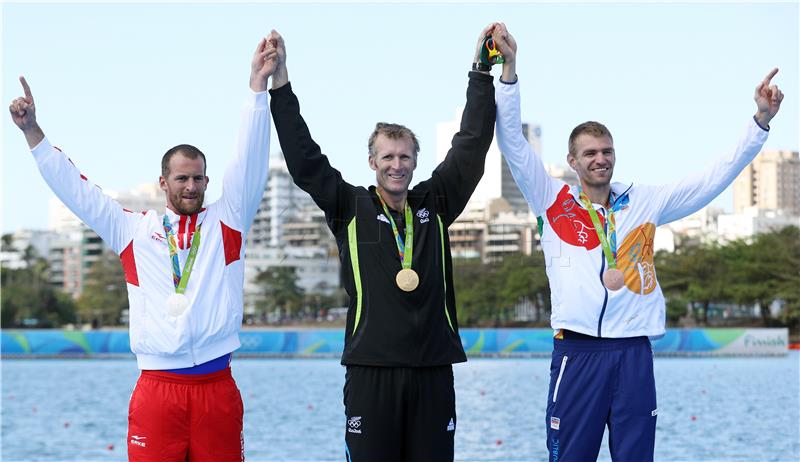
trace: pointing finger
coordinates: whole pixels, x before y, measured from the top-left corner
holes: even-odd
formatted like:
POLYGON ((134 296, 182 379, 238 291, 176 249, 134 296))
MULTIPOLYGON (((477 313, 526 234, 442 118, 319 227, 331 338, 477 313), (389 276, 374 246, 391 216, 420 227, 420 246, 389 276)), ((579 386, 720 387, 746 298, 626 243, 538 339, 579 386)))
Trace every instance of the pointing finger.
POLYGON ((777 74, 779 69, 777 68, 773 68, 767 75, 764 80, 763 83, 765 85, 769 85, 772 78, 777 74))
POLYGON ((26 99, 29 103, 33 101, 33 98, 32 93, 28 84, 24 76, 20 76, 20 81, 24 91, 25 97, 26 99))

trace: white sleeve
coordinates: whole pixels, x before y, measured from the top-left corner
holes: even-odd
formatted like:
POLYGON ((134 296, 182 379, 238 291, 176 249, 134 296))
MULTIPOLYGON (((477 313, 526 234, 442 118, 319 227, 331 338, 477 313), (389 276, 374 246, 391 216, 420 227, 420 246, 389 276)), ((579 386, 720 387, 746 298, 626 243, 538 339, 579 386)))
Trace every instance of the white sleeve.
POLYGON ((270 111, 268 105, 268 96, 266 92, 253 92, 244 107, 238 138, 235 158, 228 165, 223 180, 221 201, 226 207, 228 214, 236 223, 229 223, 245 232, 249 229, 263 195, 268 174, 270 127, 270 111))
POLYGON ((533 212, 538 216, 544 215, 550 199, 555 196, 565 183, 552 177, 547 173, 541 158, 532 148, 530 143, 523 137, 520 110, 520 102, 519 83, 508 84, 501 81, 497 86, 496 92, 497 112, 496 124, 498 145, 508 165, 514 179, 533 212))
POLYGON ((142 214, 125 211, 120 204, 103 193, 101 189, 84 177, 68 157, 45 138, 31 150, 42 176, 56 196, 80 219, 93 230, 118 254, 131 242, 136 225, 142 219, 142 214))
POLYGON ((659 201, 660 210, 658 226, 680 219, 697 211, 709 203, 729 186, 739 174, 754 158, 758 154, 767 138, 768 132, 760 127, 752 118, 747 126, 744 134, 733 148, 726 154, 715 161, 709 168, 702 172, 683 179, 678 182, 654 188, 654 192, 659 201))

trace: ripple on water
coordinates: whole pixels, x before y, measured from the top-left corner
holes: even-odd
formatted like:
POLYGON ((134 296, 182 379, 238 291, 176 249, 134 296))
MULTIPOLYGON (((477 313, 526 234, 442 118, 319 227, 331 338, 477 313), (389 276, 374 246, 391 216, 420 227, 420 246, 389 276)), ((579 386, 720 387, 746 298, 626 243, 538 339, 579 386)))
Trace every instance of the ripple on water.
MULTIPOLYGON (((655 459, 661 461, 795 461, 800 459, 799 351, 782 358, 657 358, 655 364, 659 408, 655 459)), ((3 461, 126 461, 127 404, 138 374, 134 360, 8 360, 2 362, 2 425, 3 461)), ((270 360, 236 359, 232 367, 245 404, 245 445, 247 461, 342 461, 345 413, 341 398, 345 372, 336 360, 270 360)), ((549 379, 549 359, 476 359, 454 367, 457 397, 456 461, 546 461, 545 432, 545 404, 549 379)), ((605 439, 598 460, 610 460, 605 439)))

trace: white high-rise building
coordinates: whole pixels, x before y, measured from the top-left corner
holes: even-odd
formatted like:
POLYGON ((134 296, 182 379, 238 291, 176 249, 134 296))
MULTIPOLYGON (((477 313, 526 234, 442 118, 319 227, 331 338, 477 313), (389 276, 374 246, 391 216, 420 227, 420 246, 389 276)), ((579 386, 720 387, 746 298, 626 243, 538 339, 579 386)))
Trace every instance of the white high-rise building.
MULTIPOLYGON (((108 248, 98 235, 69 210, 57 197, 52 197, 49 204, 49 229, 55 236, 51 242, 46 256, 50 265, 50 280, 52 285, 76 298, 82 293, 85 278, 90 268, 108 248)), ((119 202, 122 207, 135 212, 154 210, 159 213, 163 213, 166 202, 164 193, 156 183, 149 183, 140 185, 129 191, 118 192, 104 189, 105 194, 119 202)))
MULTIPOLYGON (((505 199, 515 212, 526 212, 528 207, 512 176, 510 171, 497 145, 495 136, 487 153, 483 177, 472 195, 467 208, 486 208, 493 199, 501 198, 505 199)), ((443 161, 450 147, 453 136, 458 132, 463 109, 460 108, 456 113, 454 120, 438 123, 436 129, 436 143, 437 163, 443 161)), ((523 123, 523 133, 536 152, 541 153, 541 128, 537 125, 523 123)))
POLYGON ((310 196, 295 185, 289 173, 282 155, 271 156, 267 186, 258 210, 248 234, 248 246, 259 246, 278 247, 282 244, 283 223, 291 220, 302 210, 307 210, 309 206, 316 207, 310 196))
POLYGON ((306 293, 319 293, 330 294, 340 287, 338 251, 335 240, 327 225, 324 214, 307 193, 294 184, 286 166, 283 155, 271 157, 267 186, 247 238, 245 266, 245 312, 252 315, 263 291, 255 282, 260 272, 273 267, 293 267, 297 276, 297 285, 306 293))
MULTIPOLYGON (((527 213, 528 206, 511 173, 496 142, 496 135, 487 153, 483 176, 472 196, 467 208, 485 209, 494 200, 500 198, 505 199, 515 213, 527 213)), ((443 160, 451 146, 452 138, 459 129, 461 116, 463 109, 459 109, 454 120, 438 123, 436 131, 436 143, 437 163, 443 160)), ((542 155, 542 131, 539 125, 527 123, 522 124, 523 135, 537 154, 542 155)), ((545 164, 546 169, 550 175, 571 184, 577 184, 578 180, 577 174, 571 169, 565 166, 545 164)))
POLYGON ((755 158, 740 174, 733 183, 734 193, 734 213, 741 214, 746 208, 755 206, 760 209, 779 210, 785 210, 781 213, 800 216, 800 152, 784 150, 782 151, 762 151, 755 158))

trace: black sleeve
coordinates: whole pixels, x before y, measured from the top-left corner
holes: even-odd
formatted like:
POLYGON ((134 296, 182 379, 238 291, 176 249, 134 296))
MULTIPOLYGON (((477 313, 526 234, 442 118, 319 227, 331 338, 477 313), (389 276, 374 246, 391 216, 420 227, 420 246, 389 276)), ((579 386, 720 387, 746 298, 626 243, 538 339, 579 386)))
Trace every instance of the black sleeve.
POLYGON ((328 225, 335 234, 344 227, 352 216, 350 199, 354 188, 343 180, 340 172, 331 166, 327 158, 312 138, 308 128, 300 113, 299 102, 289 83, 276 90, 270 90, 271 98, 271 112, 288 170, 295 184, 309 194, 315 202, 325 213, 328 225))
POLYGON ((467 93, 467 101, 462 117, 459 132, 455 134, 446 157, 435 169, 430 180, 436 195, 437 208, 445 213, 445 223, 448 227, 463 210, 481 178, 483 174, 486 155, 493 139, 496 109, 492 76, 477 72, 470 72, 467 93))

